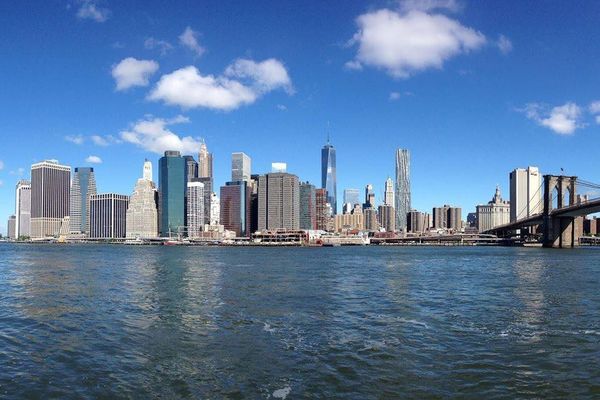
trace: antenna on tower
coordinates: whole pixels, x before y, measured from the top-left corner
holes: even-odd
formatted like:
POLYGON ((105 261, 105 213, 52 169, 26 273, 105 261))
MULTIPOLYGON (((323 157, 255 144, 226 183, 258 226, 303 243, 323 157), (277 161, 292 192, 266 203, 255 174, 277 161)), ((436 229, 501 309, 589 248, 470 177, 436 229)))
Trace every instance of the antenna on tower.
POLYGON ((327 135, 327 144, 330 144, 330 123, 331 122, 327 121, 327 127, 326 131, 327 135))

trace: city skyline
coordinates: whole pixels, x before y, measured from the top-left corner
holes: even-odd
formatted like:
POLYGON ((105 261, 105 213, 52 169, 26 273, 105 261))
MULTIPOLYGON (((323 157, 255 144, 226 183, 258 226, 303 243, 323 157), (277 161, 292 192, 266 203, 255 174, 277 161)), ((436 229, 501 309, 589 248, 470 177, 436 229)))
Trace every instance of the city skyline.
MULTIPOLYGON (((589 16, 598 14, 600 5, 587 1, 576 7, 554 2, 543 16, 532 17, 538 6, 531 2, 481 3, 462 1, 455 10, 448 7, 409 11, 410 2, 384 3, 313 4, 304 12, 299 6, 262 3, 241 6, 236 14, 225 6, 217 13, 209 8, 190 9, 186 16, 149 1, 145 11, 156 24, 140 21, 127 36, 117 27, 128 22, 128 7, 106 0, 99 9, 110 11, 103 22, 77 16, 78 3, 69 8, 39 3, 40 25, 32 24, 32 35, 24 35, 9 20, 32 21, 27 5, 15 4, 0 15, 5 31, 0 46, 10 56, 0 68, 9 79, 2 95, 3 146, 0 155, 0 233, 6 234, 6 218, 15 212, 14 187, 18 180, 27 178, 30 164, 53 158, 73 167, 97 167, 97 184, 104 193, 132 193, 140 162, 147 157, 157 166, 163 142, 148 141, 145 132, 155 132, 178 143, 201 143, 202 136, 214 157, 214 191, 229 179, 230 154, 241 150, 251 157, 254 170, 267 172, 272 161, 287 161, 288 170, 318 186, 320 180, 319 155, 328 120, 337 158, 337 191, 372 184, 379 201, 385 176, 394 176, 393 152, 398 148, 410 148, 412 209, 429 210, 444 203, 459 205, 467 212, 486 202, 497 183, 504 194, 509 192, 507 171, 535 164, 544 173, 564 172, 600 182, 594 158, 562 150, 566 147, 592 148, 597 141, 599 99, 596 57, 600 44, 591 41, 582 47, 580 37, 594 37, 598 29, 589 16), (472 42, 462 42, 435 66, 426 58, 422 67, 404 63, 390 65, 364 58, 360 50, 370 45, 360 33, 379 26, 384 10, 392 22, 404 26, 412 21, 408 16, 420 11, 422 18, 443 17, 466 31, 472 42), (178 71, 246 83, 251 69, 277 71, 280 79, 249 93, 247 100, 223 108, 218 104, 181 106, 163 90, 157 100, 150 95, 178 71), (272 27, 271 34, 283 38, 275 43, 238 15, 258 16, 272 27), (126 74, 131 59, 142 61, 149 74, 136 81, 126 74), (572 34, 559 35, 545 26, 574 26, 572 34), (43 51, 39 51, 39 28, 54 33, 46 36, 43 51), (509 24, 515 15, 523 18, 523 24, 509 24), (294 14, 294 22, 277 17, 294 14), (224 18, 232 19, 231 26, 223 27, 224 18), (298 50, 298 43, 311 43, 298 50), (507 145, 494 146, 494 139, 507 145)), ((199 148, 181 152, 197 157, 199 148)), ((399 54, 397 60, 406 60, 406 54, 399 54)))

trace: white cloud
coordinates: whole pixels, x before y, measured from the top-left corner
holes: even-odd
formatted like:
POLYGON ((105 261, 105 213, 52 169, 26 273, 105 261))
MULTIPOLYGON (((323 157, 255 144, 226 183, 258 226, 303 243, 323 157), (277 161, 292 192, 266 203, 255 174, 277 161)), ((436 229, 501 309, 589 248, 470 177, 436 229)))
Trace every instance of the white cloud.
POLYGON ((400 9, 406 12, 413 10, 417 10, 426 12, 436 10, 444 10, 454 12, 459 12, 462 8, 462 4, 455 0, 404 0, 400 2, 400 9))
POLYGON ((277 104, 277 109, 279 109, 281 111, 287 111, 288 107, 282 104, 277 104))
POLYGON ((108 18, 110 14, 110 10, 106 8, 99 7, 96 0, 79 0, 80 6, 77 12, 77 17, 81 19, 89 19, 93 20, 97 22, 105 22, 108 18))
POLYGON ((67 135, 69 136, 65 136, 65 140, 75 144, 78 145, 80 145, 84 143, 85 139, 83 136, 84 135, 67 135))
POLYGON ((273 59, 257 62, 251 60, 239 59, 225 69, 225 73, 219 76, 209 75, 201 75, 197 68, 193 66, 188 66, 162 76, 147 98, 151 100, 160 101, 185 108, 194 108, 201 107, 222 110, 232 110, 241 106, 254 103, 261 96, 271 91, 282 88, 290 94, 293 93, 293 87, 286 69, 280 61, 273 59))
POLYGON ((600 114, 600 99, 599 101, 595 101, 593 102, 589 105, 589 109, 590 113, 595 114, 600 114))
POLYGON ((111 145, 111 144, 120 143, 120 140, 111 135, 106 135, 102 136, 98 135, 92 135, 90 138, 95 145, 105 147, 111 145))
POLYGON ((529 103, 523 110, 528 118, 534 121, 540 125, 548 128, 558 134, 565 135, 570 135, 574 133, 576 129, 582 127, 581 119, 582 109, 574 103, 568 102, 563 105, 554 107, 549 110, 543 105, 536 103, 529 103))
POLYGON ((87 163, 100 164, 102 163, 102 159, 100 157, 93 155, 89 155, 85 160, 87 163))
POLYGON ((124 59, 112 67, 112 75, 116 82, 116 90, 124 90, 134 86, 147 86, 149 83, 149 78, 159 69, 159 64, 152 60, 139 60, 129 57, 124 59))
POLYGON ((511 52, 513 48, 512 42, 505 36, 504 35, 500 35, 496 43, 501 53, 505 55, 511 52))
POLYGON ((350 60, 352 61, 347 61, 344 65, 346 69, 353 70, 362 70, 363 68, 362 64, 359 62, 355 60, 350 60))
POLYGON ((365 66, 370 66, 383 69, 395 78, 406 78, 419 71, 431 68, 442 68, 445 61, 453 57, 482 47, 486 42, 486 38, 482 33, 463 25, 457 21, 440 14, 429 14, 423 11, 414 9, 401 13, 387 9, 381 9, 360 15, 356 21, 359 28, 348 45, 358 45, 358 50, 354 60, 345 65, 355 69, 365 66))
POLYGON ((188 26, 184 31, 179 37, 180 43, 186 47, 194 52, 198 57, 202 55, 206 50, 199 44, 197 37, 199 32, 194 31, 188 26))
POLYGON ((152 37, 148 37, 144 42, 144 47, 151 50, 154 49, 158 49, 160 53, 162 56, 166 55, 169 51, 173 49, 173 45, 167 41, 163 40, 159 40, 152 37))
POLYGON ((198 138, 194 138, 189 136, 183 137, 175 133, 168 128, 170 125, 189 122, 188 118, 181 115, 171 119, 165 119, 148 116, 144 119, 138 121, 128 130, 121 132, 121 138, 126 142, 134 144, 143 149, 154 153, 161 154, 168 150, 172 150, 179 151, 183 154, 191 154, 199 152, 202 141, 198 138))
POLYGON ((399 92, 391 92, 389 95, 389 99, 390 101, 394 101, 400 99, 401 95, 399 92))

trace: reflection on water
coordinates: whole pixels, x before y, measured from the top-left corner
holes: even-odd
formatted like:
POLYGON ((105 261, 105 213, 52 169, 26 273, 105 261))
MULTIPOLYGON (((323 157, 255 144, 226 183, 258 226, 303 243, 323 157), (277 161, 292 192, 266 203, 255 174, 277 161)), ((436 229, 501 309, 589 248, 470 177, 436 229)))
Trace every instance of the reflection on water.
POLYGON ((543 249, 479 248, 180 248, 104 246, 42 246, 0 245, 0 397, 5 398, 325 398, 430 398, 533 397, 542 398, 593 397, 600 392, 600 372, 596 366, 600 351, 600 252, 590 249, 551 252, 543 249))

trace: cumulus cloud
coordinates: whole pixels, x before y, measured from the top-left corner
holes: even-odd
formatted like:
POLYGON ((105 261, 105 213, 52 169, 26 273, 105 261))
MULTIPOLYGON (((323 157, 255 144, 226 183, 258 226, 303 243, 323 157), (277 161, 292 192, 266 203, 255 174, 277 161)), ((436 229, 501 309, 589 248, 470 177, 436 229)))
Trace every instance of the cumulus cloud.
POLYGON ((120 142, 120 140, 112 135, 103 135, 105 136, 97 135, 92 135, 90 138, 94 144, 98 146, 105 147, 120 142))
POLYGON ((98 1, 94 0, 79 0, 79 7, 77 11, 77 17, 81 19, 89 19, 93 20, 97 22, 105 22, 111 14, 109 9, 98 6, 98 1))
POLYGON ((293 87, 286 69, 280 61, 273 59, 257 62, 251 60, 239 59, 225 69, 225 73, 219 76, 210 75, 202 75, 196 67, 188 66, 162 76, 147 98, 151 100, 162 101, 167 104, 180 106, 184 108, 206 108, 222 110, 232 110, 241 106, 254 103, 261 96, 271 91, 282 88, 289 94, 293 94, 293 87))
POLYGON ((121 91, 136 86, 147 86, 149 83, 149 78, 159 69, 159 64, 152 60, 139 60, 132 57, 129 57, 124 59, 112 67, 112 75, 116 82, 116 90, 121 91))
POLYGON ((173 45, 167 41, 163 40, 159 40, 152 37, 148 37, 144 42, 144 46, 145 48, 150 50, 157 49, 162 56, 166 55, 167 53, 173 49, 173 45))
POLYGON ((198 32, 194 31, 188 26, 184 31, 179 37, 180 43, 195 53, 196 56, 201 56, 205 51, 204 47, 200 45, 197 38, 198 32))
POLYGON ((600 99, 599 101, 595 101, 590 104, 589 107, 589 112, 595 116, 595 120, 597 124, 600 124, 600 99))
POLYGON ((401 95, 399 92, 391 92, 389 95, 389 99, 390 101, 394 101, 400 99, 401 95))
POLYGON ((513 48, 512 42, 505 36, 504 35, 500 35, 496 43, 501 53, 505 55, 511 52, 513 48))
POLYGON ((75 144, 77 145, 81 145, 84 143, 85 139, 83 135, 69 135, 64 137, 65 140, 75 144))
POLYGON ((550 109, 547 107, 538 103, 528 103, 523 110, 528 118, 534 121, 541 126, 547 127, 558 134, 565 135, 570 135, 574 133, 576 129, 582 127, 581 118, 582 111, 579 106, 572 102, 568 102, 563 105, 554 107, 550 109))
POLYGON ((121 132, 121 138, 126 142, 134 144, 143 149, 154 153, 161 154, 168 150, 172 150, 179 151, 184 154, 190 154, 199 152, 202 141, 198 138, 188 136, 183 137, 175 133, 168 128, 172 125, 189 122, 188 118, 181 115, 171 119, 156 118, 151 116, 147 116, 143 119, 136 122, 127 130, 121 132))
POLYGON ((98 156, 93 155, 89 155, 85 160, 87 163, 100 164, 102 163, 102 159, 98 156))
POLYGON ((359 29, 349 42, 349 46, 359 46, 355 58, 346 64, 347 68, 358 69, 367 66, 383 69, 395 78, 406 78, 417 72, 431 68, 442 68, 445 61, 455 56, 479 49, 486 43, 486 37, 480 32, 465 26, 459 22, 444 15, 424 12, 422 9, 404 8, 404 12, 399 12, 388 9, 380 9, 360 15, 356 21, 359 29))

